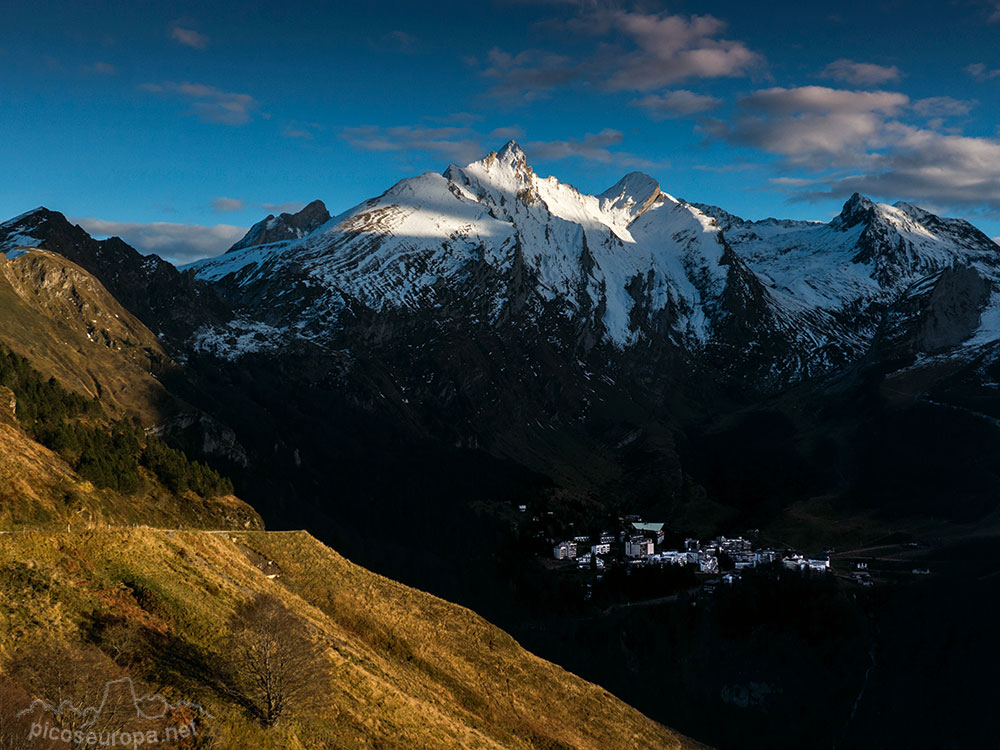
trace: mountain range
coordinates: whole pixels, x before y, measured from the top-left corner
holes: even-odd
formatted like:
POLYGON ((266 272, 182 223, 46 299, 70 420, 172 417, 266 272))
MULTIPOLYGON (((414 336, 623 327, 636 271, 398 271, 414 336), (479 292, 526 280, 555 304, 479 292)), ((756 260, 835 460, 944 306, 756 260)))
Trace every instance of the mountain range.
POLYGON ((148 318, 171 298, 224 321, 230 310, 213 292, 161 260, 142 258, 120 240, 96 241, 53 212, 33 212, 15 221, 36 234, 10 234, 0 264, 0 627, 0 746, 22 748, 50 742, 49 728, 109 739, 114 732, 167 737, 180 727, 216 747, 430 747, 561 748, 702 747, 626 705, 607 691, 525 651, 510 636, 468 610, 356 567, 304 532, 264 532, 260 516, 217 475, 156 438, 196 432, 194 450, 245 468, 249 462, 230 429, 183 397, 184 355, 171 334, 174 310, 157 336, 109 291, 110 286, 148 318), (257 721, 252 694, 241 692, 232 642, 233 616, 247 600, 266 601, 280 616, 284 635, 315 643, 295 659, 310 675, 309 700, 297 698, 275 726, 257 721), (106 284, 69 257, 82 259, 108 279, 106 284), (136 279, 163 293, 140 304, 145 288, 136 279), (193 696, 211 706, 211 714, 190 701, 193 696))
MULTIPOLYGON (((909 203, 881 204, 855 194, 832 221, 745 220, 714 206, 675 199, 646 174, 631 173, 597 196, 534 172, 521 148, 512 141, 477 162, 403 180, 382 194, 332 218, 321 201, 259 222, 226 253, 177 269, 155 256, 142 256, 116 237, 97 241, 57 213, 41 208, 0 224, 0 249, 10 258, 40 246, 91 271, 118 301, 157 334, 158 343, 177 364, 201 363, 173 391, 193 404, 205 393, 204 372, 272 371, 302 387, 321 390, 360 418, 429 444, 469 449, 507 461, 603 504, 651 502, 665 507, 691 481, 712 484, 688 469, 704 463, 696 444, 739 415, 762 410, 800 423, 802 398, 871 394, 874 379, 910 396, 909 404, 943 403, 992 420, 993 375, 1000 332, 1000 246, 968 222, 936 216, 909 203), (642 496, 622 485, 638 471, 642 496)), ((851 480, 826 476, 791 494, 851 494, 851 480)), ((277 453, 295 454, 300 465, 307 450, 284 439, 279 426, 277 453)), ((226 424, 240 419, 206 402, 197 408, 226 424)), ((809 429, 786 424, 797 454, 809 429)))
MULTIPOLYGON (((765 411, 782 432, 806 483, 760 490, 788 501, 819 495, 855 496, 859 460, 847 435, 835 461, 844 471, 818 466, 802 399, 875 401, 909 408, 938 402, 988 421, 1000 415, 991 405, 1000 321, 1000 246, 966 221, 939 217, 903 201, 889 206, 854 194, 832 221, 744 220, 717 207, 674 198, 649 176, 634 172, 594 197, 533 170, 520 146, 512 142, 474 163, 403 180, 382 194, 332 218, 320 200, 293 214, 265 217, 226 253, 177 269, 155 256, 142 256, 116 237, 97 241, 57 213, 41 208, 0 224, 0 249, 10 258, 40 246, 92 272, 118 301, 158 335, 148 350, 189 368, 169 390, 227 428, 239 426, 242 408, 227 409, 227 389, 206 388, 206 373, 271 372, 280 382, 257 399, 268 413, 292 391, 319 391, 357 419, 431 446, 466 449, 522 467, 530 475, 603 506, 650 504, 670 516, 688 485, 706 486, 710 500, 732 506, 713 458, 698 446, 726 438, 734 418, 765 411), (878 390, 891 380, 893 397, 878 390)), ((327 458, 293 440, 279 423, 270 453, 296 465, 327 458)))
POLYGON ((252 342, 239 335, 240 323, 232 323, 242 347, 227 347, 222 331, 205 327, 198 342, 228 357, 263 348, 287 348, 293 340, 329 345, 362 314, 401 310, 444 318, 451 307, 467 308, 470 323, 502 328, 517 316, 539 325, 548 321, 561 349, 585 353, 603 345, 613 352, 644 346, 673 349, 718 363, 736 348, 745 362, 736 371, 764 389, 774 389, 851 364, 870 349, 885 311, 905 297, 930 293, 946 269, 970 269, 970 313, 953 328, 912 346, 934 352, 963 343, 973 346, 995 339, 999 332, 978 325, 984 311, 988 322, 1000 315, 1000 302, 990 295, 997 282, 997 244, 965 221, 941 218, 903 202, 888 207, 855 194, 831 223, 769 220, 748 222, 715 207, 677 200, 646 175, 632 172, 599 196, 584 195, 552 178, 538 178, 514 142, 470 165, 405 180, 381 195, 331 219, 317 202, 293 216, 268 217, 222 257, 197 262, 187 268, 226 297, 247 323, 262 327, 252 342))

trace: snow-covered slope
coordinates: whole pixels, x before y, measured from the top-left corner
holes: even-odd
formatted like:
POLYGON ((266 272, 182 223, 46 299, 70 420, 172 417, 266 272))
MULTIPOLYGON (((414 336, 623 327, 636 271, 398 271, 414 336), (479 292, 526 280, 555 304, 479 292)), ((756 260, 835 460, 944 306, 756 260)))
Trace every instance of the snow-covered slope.
POLYGON ((873 339, 885 310, 918 280, 955 265, 969 266, 1000 290, 1000 247, 966 222, 943 219, 903 202, 890 207, 855 195, 831 223, 773 220, 748 222, 715 207, 689 204, 664 192, 652 177, 633 172, 599 195, 586 195, 552 177, 538 177, 515 142, 473 163, 404 180, 386 192, 304 233, 286 228, 299 220, 285 216, 276 242, 262 236, 275 220, 270 216, 225 255, 190 265, 199 278, 211 283, 236 305, 242 315, 225 330, 202 330, 196 338, 221 355, 282 346, 301 338, 320 344, 330 340, 358 310, 427 312, 463 306, 473 322, 500 326, 514 307, 536 321, 565 320, 564 344, 606 345, 623 352, 641 343, 672 345, 690 353, 708 352, 753 361, 754 375, 764 380, 785 382, 834 368, 862 355, 873 339), (227 353, 225 340, 242 342, 227 353))
POLYGON ((965 221, 938 217, 908 203, 880 204, 856 194, 846 203, 841 214, 828 223, 767 220, 748 223, 711 206, 703 209, 719 217, 729 243, 784 302, 830 312, 839 318, 846 336, 851 331, 865 339, 873 335, 885 309, 903 296, 913 285, 955 265, 969 266, 1000 291, 1000 252, 990 238, 965 221))
POLYGON ((519 296, 540 315, 543 309, 559 311, 567 320, 594 326, 597 338, 622 349, 653 333, 694 349, 711 342, 715 325, 726 315, 724 297, 731 265, 722 262, 726 251, 723 235, 713 218, 663 192, 653 178, 634 172, 598 196, 585 195, 552 177, 540 179, 526 163, 524 153, 514 142, 465 168, 453 165, 442 174, 430 173, 404 180, 383 194, 331 220, 302 239, 243 248, 191 265, 199 278, 219 284, 235 301, 252 299, 257 310, 281 308, 290 286, 300 285, 315 290, 293 314, 296 330, 317 329, 308 322, 321 318, 329 325, 336 325, 336 313, 358 304, 377 311, 390 307, 416 310, 431 309, 465 290, 491 296, 488 306, 493 321, 519 296), (486 275, 493 280, 488 290, 473 281, 486 275))
POLYGON ((32 234, 33 218, 45 209, 41 208, 22 214, 0 224, 0 252, 10 259, 17 257, 25 252, 25 248, 37 247, 41 245, 41 240, 32 234))

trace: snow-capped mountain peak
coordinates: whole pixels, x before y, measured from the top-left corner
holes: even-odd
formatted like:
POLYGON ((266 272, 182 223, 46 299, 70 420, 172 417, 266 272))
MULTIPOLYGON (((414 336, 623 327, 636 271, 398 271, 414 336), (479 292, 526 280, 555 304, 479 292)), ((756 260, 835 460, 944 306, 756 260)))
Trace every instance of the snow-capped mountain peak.
POLYGON ((927 211, 911 203, 904 201, 898 201, 892 205, 893 207, 902 211, 918 222, 924 220, 935 217, 928 211, 927 211))
POLYGON ((519 199, 530 202, 537 199, 537 176, 527 162, 526 155, 517 142, 511 140, 497 152, 491 152, 481 159, 462 167, 452 165, 445 173, 445 177, 460 186, 469 188, 476 200, 487 200, 497 206, 505 206, 507 202, 519 199))
POLYGON ((255 287, 259 300, 266 294, 289 299, 278 283, 285 272, 313 288, 324 289, 323 310, 299 311, 295 315, 313 317, 359 304, 379 311, 389 308, 424 309, 459 294, 471 294, 467 281, 489 270, 492 288, 476 290, 496 320, 518 298, 538 312, 558 310, 572 325, 594 328, 593 338, 624 347, 636 341, 643 327, 667 326, 675 337, 703 343, 710 335, 712 310, 718 311, 727 271, 721 260, 724 250, 719 229, 710 217, 660 191, 658 183, 646 174, 630 173, 600 196, 586 195, 553 177, 542 178, 528 165, 523 149, 514 141, 463 168, 453 164, 443 174, 429 173, 401 181, 377 198, 371 199, 300 238, 268 244, 250 236, 225 256, 192 264, 199 278, 220 283, 242 297, 255 287), (641 239, 630 230, 642 216, 641 239), (668 321, 660 314, 669 307, 668 321))
MULTIPOLYGON (((512 139, 505 144, 499 151, 495 152, 495 160, 501 164, 507 165, 514 169, 523 169, 527 168, 527 156, 517 141, 512 139)), ((491 160, 488 155, 485 160, 491 160)))
POLYGON ((12 259, 24 253, 24 248, 40 247, 43 243, 46 233, 46 226, 53 218, 65 222, 65 217, 42 206, 33 209, 10 219, 0 224, 0 253, 12 259))
POLYGON ((842 229, 846 230, 864 222, 870 221, 876 215, 876 204, 867 197, 855 192, 845 203, 840 214, 835 220, 842 229))
MULTIPOLYGON (((633 172, 626 175, 614 185, 597 196, 601 204, 602 210, 608 212, 625 212, 632 218, 639 216, 662 194, 659 183, 651 177, 643 173, 633 172)), ((666 196, 673 200, 672 196, 666 196)))
POLYGON ((919 280, 960 263, 1000 287, 998 246, 965 222, 937 217, 910 204, 886 205, 855 193, 830 223, 779 220, 747 221, 715 207, 689 204, 664 193, 654 178, 634 171, 598 195, 588 195, 553 177, 539 177, 516 141, 471 163, 406 179, 381 194, 299 236, 268 244, 249 237, 229 254, 192 264, 198 277, 213 284, 241 310, 241 332, 206 332, 202 341, 238 340, 242 350, 307 337, 314 345, 333 341, 348 319, 398 311, 434 317, 443 309, 490 326, 507 326, 515 313, 524 325, 542 326, 567 347, 609 345, 621 351, 640 343, 699 351, 737 351, 743 366, 767 368, 759 377, 776 383, 825 371, 860 355, 874 337, 884 311, 919 280))
POLYGON ((0 224, 0 226, 8 226, 17 224, 35 215, 43 215, 52 213, 50 210, 43 206, 39 206, 5 221, 0 224))

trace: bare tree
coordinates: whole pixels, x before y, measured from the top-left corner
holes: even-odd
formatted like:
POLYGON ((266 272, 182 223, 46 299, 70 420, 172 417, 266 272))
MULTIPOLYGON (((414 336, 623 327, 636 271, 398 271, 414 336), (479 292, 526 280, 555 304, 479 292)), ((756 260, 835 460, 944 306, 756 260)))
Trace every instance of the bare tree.
POLYGON ((268 727, 275 725, 282 717, 305 710, 314 705, 326 692, 329 675, 327 666, 319 648, 312 639, 305 621, 291 611, 275 596, 260 593, 255 598, 238 608, 230 622, 230 636, 227 651, 240 700, 261 724, 268 727))
POLYGON ((109 625, 100 632, 100 646, 114 661, 118 665, 126 669, 131 669, 139 661, 143 651, 149 648, 141 625, 131 620, 123 620, 109 625))

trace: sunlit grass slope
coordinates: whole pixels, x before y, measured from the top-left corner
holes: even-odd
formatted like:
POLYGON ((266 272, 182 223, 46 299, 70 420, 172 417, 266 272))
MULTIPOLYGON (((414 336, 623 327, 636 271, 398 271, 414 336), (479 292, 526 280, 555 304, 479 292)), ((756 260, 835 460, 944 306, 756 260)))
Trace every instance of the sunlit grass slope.
POLYGON ((305 533, 170 531, 141 528, 59 533, 22 532, 0 536, 0 657, 8 661, 46 641, 93 654, 87 664, 106 664, 105 675, 129 674, 147 688, 204 705, 210 713, 196 746, 226 748, 587 748, 598 750, 699 747, 693 742, 650 720, 601 689, 525 651, 511 637, 468 610, 391 581, 352 564, 305 533), (227 631, 234 610, 260 593, 274 596, 306 626, 310 638, 318 645, 320 700, 298 709, 273 727, 265 728, 248 716, 225 682, 231 656, 227 631), (128 623, 135 632, 129 654, 106 634, 128 623))

